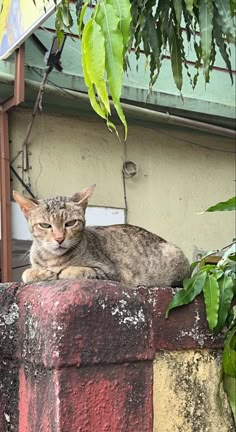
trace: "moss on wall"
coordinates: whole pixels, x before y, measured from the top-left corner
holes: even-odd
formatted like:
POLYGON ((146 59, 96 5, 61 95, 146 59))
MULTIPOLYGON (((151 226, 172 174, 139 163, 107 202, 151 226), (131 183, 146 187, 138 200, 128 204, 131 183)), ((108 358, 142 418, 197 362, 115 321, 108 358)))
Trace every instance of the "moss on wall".
POLYGON ((219 398, 218 392, 218 388, 220 372, 220 351, 200 350, 202 351, 162 352, 157 352, 154 364, 154 432, 215 432, 219 430, 221 432, 231 432, 235 431, 228 403, 226 397, 219 398))

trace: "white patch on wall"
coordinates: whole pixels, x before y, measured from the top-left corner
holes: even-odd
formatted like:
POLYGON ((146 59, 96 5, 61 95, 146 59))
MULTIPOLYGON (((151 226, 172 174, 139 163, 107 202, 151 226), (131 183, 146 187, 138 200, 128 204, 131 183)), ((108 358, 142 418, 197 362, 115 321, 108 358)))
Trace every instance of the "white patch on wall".
MULTIPOLYGON (((124 209, 117 208, 99 207, 94 207, 88 207, 86 213, 86 221, 87 225, 95 225, 99 226, 103 225, 124 224, 125 222, 125 213, 124 209)), ((26 220, 19 207, 17 203, 11 202, 12 218, 12 238, 20 240, 31 240, 31 235, 28 229, 28 226, 26 220)), ((1 237, 1 230, 0 232, 0 239, 1 237)))
POLYGON ((12 202, 11 204, 12 228, 12 237, 13 239, 26 240, 31 240, 31 235, 28 228, 27 222, 24 216, 19 207, 16 203, 12 202))
POLYGON ((125 213, 124 209, 117 208, 99 207, 88 207, 86 213, 86 224, 89 225, 95 225, 100 226, 104 225, 123 224, 125 223, 125 213))

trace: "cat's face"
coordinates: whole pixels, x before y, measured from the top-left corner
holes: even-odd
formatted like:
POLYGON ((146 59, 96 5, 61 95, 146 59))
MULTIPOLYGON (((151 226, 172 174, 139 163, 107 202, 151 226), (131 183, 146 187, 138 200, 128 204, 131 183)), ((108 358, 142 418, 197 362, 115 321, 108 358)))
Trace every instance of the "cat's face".
POLYGON ((20 206, 27 219, 29 227, 33 237, 41 247, 56 255, 63 255, 67 251, 75 247, 79 240, 85 224, 85 212, 87 205, 88 198, 94 190, 95 186, 91 186, 76 194, 71 197, 58 197, 40 200, 32 200, 23 196, 16 192, 13 193, 16 201, 20 206))

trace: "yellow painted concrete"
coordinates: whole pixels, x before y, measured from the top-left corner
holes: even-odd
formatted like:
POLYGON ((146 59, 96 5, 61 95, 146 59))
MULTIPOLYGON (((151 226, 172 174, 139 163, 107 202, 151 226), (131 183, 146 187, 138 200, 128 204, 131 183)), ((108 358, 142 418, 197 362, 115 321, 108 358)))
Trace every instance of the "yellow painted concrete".
MULTIPOLYGON (((198 213, 218 201, 227 199, 234 195, 235 185, 234 181, 235 171, 233 154, 234 142, 228 139, 189 130, 182 130, 158 125, 150 127, 130 123, 128 139, 126 145, 127 158, 137 162, 139 168, 137 176, 126 180, 128 208, 128 222, 142 226, 178 244, 192 261, 197 250, 211 250, 229 244, 234 236, 234 215, 230 212, 199 215, 198 213), (198 146, 208 146, 210 150, 198 146)), ((30 138, 30 164, 32 168, 29 174, 33 192, 42 197, 57 194, 71 194, 90 184, 96 183, 97 187, 90 204, 111 207, 125 207, 122 174, 122 165, 125 158, 124 143, 119 142, 115 134, 108 131, 102 120, 92 117, 70 117, 45 114, 37 116, 30 138)), ((11 158, 13 158, 21 148, 30 116, 30 112, 19 111, 11 112, 10 119, 11 158)), ((23 171, 16 166, 21 164, 21 155, 13 164, 21 176, 23 171)), ((21 185, 14 178, 13 187, 22 192, 21 185)), ((26 181, 28 175, 24 175, 26 181)))
POLYGON ((171 352, 163 352, 157 353, 154 365, 154 427, 153 432, 234 432, 233 422, 229 408, 228 403, 224 394, 222 400, 217 395, 220 371, 220 354, 212 351, 203 350, 199 351, 171 352))

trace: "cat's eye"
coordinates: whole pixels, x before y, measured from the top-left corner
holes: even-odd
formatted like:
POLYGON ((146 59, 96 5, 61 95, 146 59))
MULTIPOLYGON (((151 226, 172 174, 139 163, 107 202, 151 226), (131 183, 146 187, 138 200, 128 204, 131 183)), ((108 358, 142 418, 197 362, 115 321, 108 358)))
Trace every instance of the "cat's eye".
POLYGON ((39 225, 41 228, 48 229, 52 227, 50 224, 46 223, 39 223, 39 225))
POLYGON ((65 223, 65 227, 73 227, 75 224, 76 226, 77 220, 71 220, 65 223))

